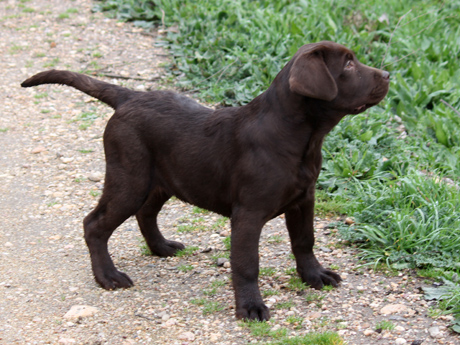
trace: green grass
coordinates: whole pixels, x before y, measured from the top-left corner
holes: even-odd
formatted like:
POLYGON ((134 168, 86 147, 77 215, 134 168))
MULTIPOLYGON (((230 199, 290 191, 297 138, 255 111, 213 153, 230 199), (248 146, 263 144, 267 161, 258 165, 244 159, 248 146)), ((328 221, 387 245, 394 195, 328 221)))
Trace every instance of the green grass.
POLYGON ((78 151, 81 153, 85 154, 94 152, 94 150, 92 149, 79 149, 78 151))
POLYGON ((182 272, 188 272, 192 270, 193 270, 194 267, 191 265, 182 264, 177 267, 178 270, 182 272))
MULTIPOLYGON (((336 332, 327 332, 321 333, 313 332, 303 336, 289 336, 289 330, 285 328, 280 328, 276 330, 271 330, 272 326, 269 322, 249 321, 239 323, 241 327, 249 329, 252 335, 259 338, 264 338, 264 341, 259 344, 282 345, 340 345, 345 344, 343 340, 336 332), (271 341, 267 339, 271 337, 271 341)), ((288 323, 300 323, 299 319, 294 317, 289 319, 288 323)))
POLYGON ((193 299, 190 301, 191 303, 202 307, 203 316, 204 315, 208 315, 223 310, 224 308, 220 303, 216 301, 212 301, 205 298, 202 298, 198 299, 193 299))
POLYGON ((273 267, 260 267, 259 272, 259 276, 274 276, 276 272, 276 269, 273 267))
POLYGON ((199 250, 199 248, 195 246, 190 246, 176 252, 176 254, 177 257, 184 257, 193 255, 195 252, 199 250))
POLYGON ((395 327, 395 326, 391 321, 383 320, 379 322, 378 322, 375 327, 376 330, 388 330, 390 331, 394 329, 395 327))
POLYGON ((375 67, 382 66, 392 74, 389 94, 381 104, 360 115, 343 119, 327 137, 323 147, 324 164, 318 182, 318 202, 316 209, 319 215, 347 214, 356 220, 352 226, 339 225, 340 235, 361 249, 361 257, 374 266, 383 263, 394 269, 414 268, 421 269, 437 268, 454 273, 460 273, 460 90, 460 70, 457 65, 460 47, 460 3, 454 0, 438 1, 347 1, 236 0, 156 1, 124 0, 106 0, 98 3, 97 7, 120 19, 135 21, 137 25, 150 26, 160 23, 163 10, 166 27, 175 25, 178 29, 168 33, 162 44, 170 49, 173 59, 167 69, 179 87, 196 91, 195 96, 209 102, 230 105, 245 104, 266 89, 278 72, 301 45, 322 40, 331 40, 344 44, 355 51, 362 62, 375 67))

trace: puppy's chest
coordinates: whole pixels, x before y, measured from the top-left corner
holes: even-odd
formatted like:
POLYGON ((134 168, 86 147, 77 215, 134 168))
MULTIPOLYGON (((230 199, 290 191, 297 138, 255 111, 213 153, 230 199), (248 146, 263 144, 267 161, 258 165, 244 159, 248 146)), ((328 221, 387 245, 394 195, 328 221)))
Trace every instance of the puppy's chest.
POLYGON ((307 161, 302 161, 299 167, 297 175, 298 179, 298 183, 300 188, 304 187, 308 187, 311 183, 315 183, 319 175, 321 167, 321 159, 317 160, 315 156, 315 158, 307 161))

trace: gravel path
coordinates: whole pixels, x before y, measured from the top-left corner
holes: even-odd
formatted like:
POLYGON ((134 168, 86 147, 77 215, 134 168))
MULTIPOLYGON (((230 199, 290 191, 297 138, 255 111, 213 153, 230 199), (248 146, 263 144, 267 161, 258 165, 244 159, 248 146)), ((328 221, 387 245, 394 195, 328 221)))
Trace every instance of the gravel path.
MULTIPOLYGON (((140 90, 162 87, 151 79, 161 80, 161 65, 168 57, 154 44, 162 38, 145 34, 130 25, 118 23, 91 12, 92 2, 87 0, 36 0, 26 1, 4 0, 0 3, 0 144, 0 158, 0 344, 232 344, 265 343, 276 338, 257 336, 234 319, 233 294, 229 281, 230 270, 224 241, 230 231, 227 220, 173 200, 166 205, 161 215, 160 224, 166 236, 197 248, 193 255, 165 259, 144 255, 140 232, 132 219, 121 226, 110 240, 110 249, 117 266, 130 275, 136 285, 129 290, 105 291, 96 285, 92 277, 87 249, 82 237, 82 218, 95 206, 103 184, 104 166, 101 135, 112 110, 72 88, 55 86, 21 89, 20 82, 35 73, 50 68, 97 71, 136 79, 105 78, 106 80, 140 90), (220 267, 216 266, 216 257, 223 257, 220 267)), ((343 245, 328 225, 330 220, 317 220, 318 256, 325 265, 337 269, 345 279, 341 287, 331 291, 301 290, 293 287, 294 267, 282 216, 269 223, 264 230, 261 242, 261 289, 272 312, 271 331, 286 329, 291 336, 304 335, 313 331, 336 330, 348 344, 423 344, 460 344, 458 337, 447 329, 448 316, 434 320, 427 316, 430 305, 423 300, 420 287, 427 284, 409 272, 390 276, 359 267, 354 250, 343 245), (376 330, 381 320, 390 321, 395 327, 391 330, 376 330)))

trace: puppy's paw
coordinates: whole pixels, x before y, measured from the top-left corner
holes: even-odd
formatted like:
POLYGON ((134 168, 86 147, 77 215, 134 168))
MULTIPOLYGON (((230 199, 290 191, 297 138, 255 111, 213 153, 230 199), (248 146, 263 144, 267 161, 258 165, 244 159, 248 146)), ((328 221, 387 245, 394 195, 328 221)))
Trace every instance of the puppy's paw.
POLYGON ((134 285, 132 280, 130 279, 128 275, 124 273, 117 270, 113 270, 109 271, 105 271, 101 274, 94 275, 98 284, 103 288, 107 290, 113 290, 119 288, 128 288, 134 285))
POLYGON ((157 256, 164 257, 173 256, 177 253, 176 252, 180 250, 185 249, 185 247, 182 243, 174 241, 167 240, 163 241, 165 242, 157 243, 151 247, 150 248, 152 254, 157 256))
POLYGON ((258 303, 252 302, 254 303, 250 303, 243 307, 237 307, 236 312, 236 318, 244 320, 267 321, 270 319, 270 315, 268 307, 262 302, 258 303))
POLYGON ((336 288, 343 279, 336 273, 332 271, 326 269, 321 266, 318 267, 312 268, 302 273, 301 276, 302 281, 311 287, 318 290, 322 289, 324 285, 331 285, 336 288))

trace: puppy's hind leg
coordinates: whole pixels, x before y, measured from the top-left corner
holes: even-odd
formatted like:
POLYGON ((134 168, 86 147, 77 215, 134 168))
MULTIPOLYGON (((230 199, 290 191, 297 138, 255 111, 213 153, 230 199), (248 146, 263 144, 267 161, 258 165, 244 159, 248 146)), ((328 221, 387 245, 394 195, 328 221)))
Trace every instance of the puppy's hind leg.
MULTIPOLYGON (((138 212, 147 199, 151 186, 150 167, 146 158, 147 154, 137 142, 135 135, 130 135, 130 139, 119 135, 114 135, 112 127, 108 126, 104 138, 104 143, 106 155, 106 173, 104 189, 97 207, 84 218, 84 235, 90 253, 93 273, 97 282, 105 289, 126 288, 133 285, 132 280, 124 273, 117 270, 108 252, 108 241, 114 230, 128 218, 138 212)), ((121 128, 120 132, 127 135, 131 134, 128 128, 121 128)))
POLYGON ((159 188, 153 188, 151 191, 147 200, 136 215, 137 220, 141 231, 152 254, 162 257, 173 256, 177 251, 185 248, 182 243, 174 241, 166 240, 161 233, 158 227, 157 218, 163 204, 171 197, 159 188))

